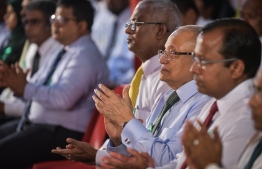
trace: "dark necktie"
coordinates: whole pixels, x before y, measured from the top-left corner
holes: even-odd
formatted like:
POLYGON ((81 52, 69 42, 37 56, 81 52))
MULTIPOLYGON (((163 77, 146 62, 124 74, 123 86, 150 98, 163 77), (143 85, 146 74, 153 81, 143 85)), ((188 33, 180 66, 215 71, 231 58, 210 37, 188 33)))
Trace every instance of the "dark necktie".
POLYGON ((117 34, 117 27, 118 23, 117 20, 116 20, 113 25, 113 27, 110 40, 108 46, 106 50, 105 57, 104 56, 105 60, 108 60, 109 59, 111 54, 116 42, 117 36, 116 38, 117 34))
MULTIPOLYGON (((58 54, 54 62, 53 63, 52 67, 50 68, 49 72, 46 77, 44 81, 43 80, 43 85, 48 85, 55 70, 59 62, 64 54, 65 54, 66 50, 64 49, 62 49, 58 54)), ((32 100, 31 100, 27 102, 22 116, 16 129, 17 132, 21 131, 23 127, 26 122, 29 122, 28 116, 29 116, 32 100)))
POLYGON ((31 77, 36 73, 39 67, 40 57, 40 55, 38 51, 37 51, 35 55, 33 60, 33 64, 31 73, 31 77))
MULTIPOLYGON (((216 100, 212 105, 210 109, 209 113, 205 120, 203 124, 208 128, 210 125, 213 118, 213 117, 218 110, 217 104, 216 100)), ((182 164, 180 168, 181 169, 186 169, 187 165, 186 159, 182 164)))
POLYGON ((165 114, 175 103, 179 101, 179 98, 176 92, 177 91, 173 91, 168 98, 163 107, 160 113, 160 114, 157 119, 152 129, 152 132, 154 136, 157 136, 158 134, 159 129, 160 131, 160 124, 162 119, 165 114))
POLYGON ((262 149, 262 139, 257 145, 254 150, 248 162, 244 168, 245 169, 251 169, 254 163, 258 157, 261 153, 262 149))

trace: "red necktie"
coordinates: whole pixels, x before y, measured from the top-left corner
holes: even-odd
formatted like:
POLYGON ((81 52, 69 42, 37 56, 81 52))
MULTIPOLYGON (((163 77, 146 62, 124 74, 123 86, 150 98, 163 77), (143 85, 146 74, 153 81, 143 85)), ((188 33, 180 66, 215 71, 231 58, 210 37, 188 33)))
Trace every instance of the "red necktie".
MULTIPOLYGON (((208 128, 210 125, 213 117, 216 112, 218 111, 217 102, 215 101, 211 107, 211 108, 208 115, 205 120, 203 124, 208 128)), ((180 168, 181 169, 186 169, 187 165, 186 159, 182 164, 180 168)))

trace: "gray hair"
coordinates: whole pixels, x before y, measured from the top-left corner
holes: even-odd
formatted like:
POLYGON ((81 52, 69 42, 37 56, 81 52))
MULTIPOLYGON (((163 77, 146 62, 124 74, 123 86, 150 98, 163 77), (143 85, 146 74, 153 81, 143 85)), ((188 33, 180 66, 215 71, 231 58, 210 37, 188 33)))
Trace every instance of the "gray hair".
POLYGON ((167 29, 168 29, 170 34, 180 26, 181 26, 180 12, 175 4, 169 0, 144 0, 139 3, 148 4, 149 4, 151 9, 151 11, 153 11, 151 15, 154 20, 154 22, 162 22, 166 23, 167 29))

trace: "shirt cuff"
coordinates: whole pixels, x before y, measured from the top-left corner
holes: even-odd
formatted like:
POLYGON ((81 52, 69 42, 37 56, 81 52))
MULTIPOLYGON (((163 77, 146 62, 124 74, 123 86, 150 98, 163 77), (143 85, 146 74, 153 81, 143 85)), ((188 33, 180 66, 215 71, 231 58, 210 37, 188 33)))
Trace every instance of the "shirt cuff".
POLYGON ((121 134, 122 143, 127 147, 134 148, 138 140, 139 139, 147 133, 149 132, 140 121, 135 118, 134 118, 128 122, 124 128, 121 134))
POLYGON ((214 163, 210 163, 212 164, 208 164, 205 168, 206 169, 224 169, 222 168, 218 165, 214 163))
POLYGON ((107 146, 107 151, 110 152, 116 152, 120 154, 127 155, 128 157, 129 154, 127 150, 127 147, 123 144, 120 145, 115 147, 112 141, 110 139, 107 146))
POLYGON ((96 160, 95 158, 96 162, 96 165, 99 165, 100 166, 102 162, 102 158, 105 156, 106 156, 110 157, 109 153, 105 150, 98 150, 96 154, 96 160))

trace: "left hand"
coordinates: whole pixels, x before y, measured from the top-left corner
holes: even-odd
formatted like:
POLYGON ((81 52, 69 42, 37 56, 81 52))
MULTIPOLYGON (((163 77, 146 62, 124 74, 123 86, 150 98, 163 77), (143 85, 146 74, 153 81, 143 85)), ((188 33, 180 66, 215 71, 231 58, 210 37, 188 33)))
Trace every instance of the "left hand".
POLYGON ((95 90, 96 97, 95 94, 93 97, 97 110, 102 114, 109 120, 116 123, 120 126, 122 126, 124 122, 127 122, 134 118, 134 116, 132 110, 132 106, 131 101, 128 94, 129 86, 126 86, 123 90, 123 98, 116 94, 111 90, 108 89, 108 88, 101 84, 98 85, 101 90, 102 91, 100 91, 96 89, 95 90))
POLYGON ((200 130, 197 130, 191 122, 187 121, 184 128, 184 133, 182 136, 182 145, 183 143, 185 153, 187 157, 187 162, 189 167, 199 169, 204 168, 209 164, 214 163, 219 165, 221 164, 222 152, 222 145, 218 132, 217 128, 215 128, 213 133, 212 136, 211 136, 207 129, 199 120, 198 123, 201 128, 200 130))
POLYGON ((75 161, 79 161, 88 164, 95 164, 95 159, 97 151, 95 148, 94 148, 89 144, 85 142, 74 140, 76 139, 69 138, 66 140, 68 144, 69 143, 66 147, 66 149, 61 149, 60 147, 56 147, 58 148, 52 150, 52 153, 57 154, 59 154, 70 160, 75 161))
POLYGON ((6 65, 2 60, 0 63, 1 64, 0 71, 0 75, 1 79, 0 86, 4 86, 8 87, 14 92, 16 96, 22 96, 24 92, 25 87, 27 83, 26 77, 28 73, 29 70, 25 72, 19 67, 18 63, 12 64, 10 68, 8 65, 6 65))
POLYGON ((103 157, 102 162, 101 168, 106 169, 145 169, 148 167, 154 167, 154 163, 152 158, 146 153, 143 152, 141 153, 133 149, 128 148, 128 152, 132 155, 131 157, 123 155, 113 152, 110 153, 111 157, 106 157, 108 156, 103 157))
POLYGON ((122 144, 121 139, 122 126, 120 126, 116 123, 111 121, 106 118, 104 118, 104 122, 106 131, 108 135, 114 144, 114 146, 118 146, 118 145, 122 144))

